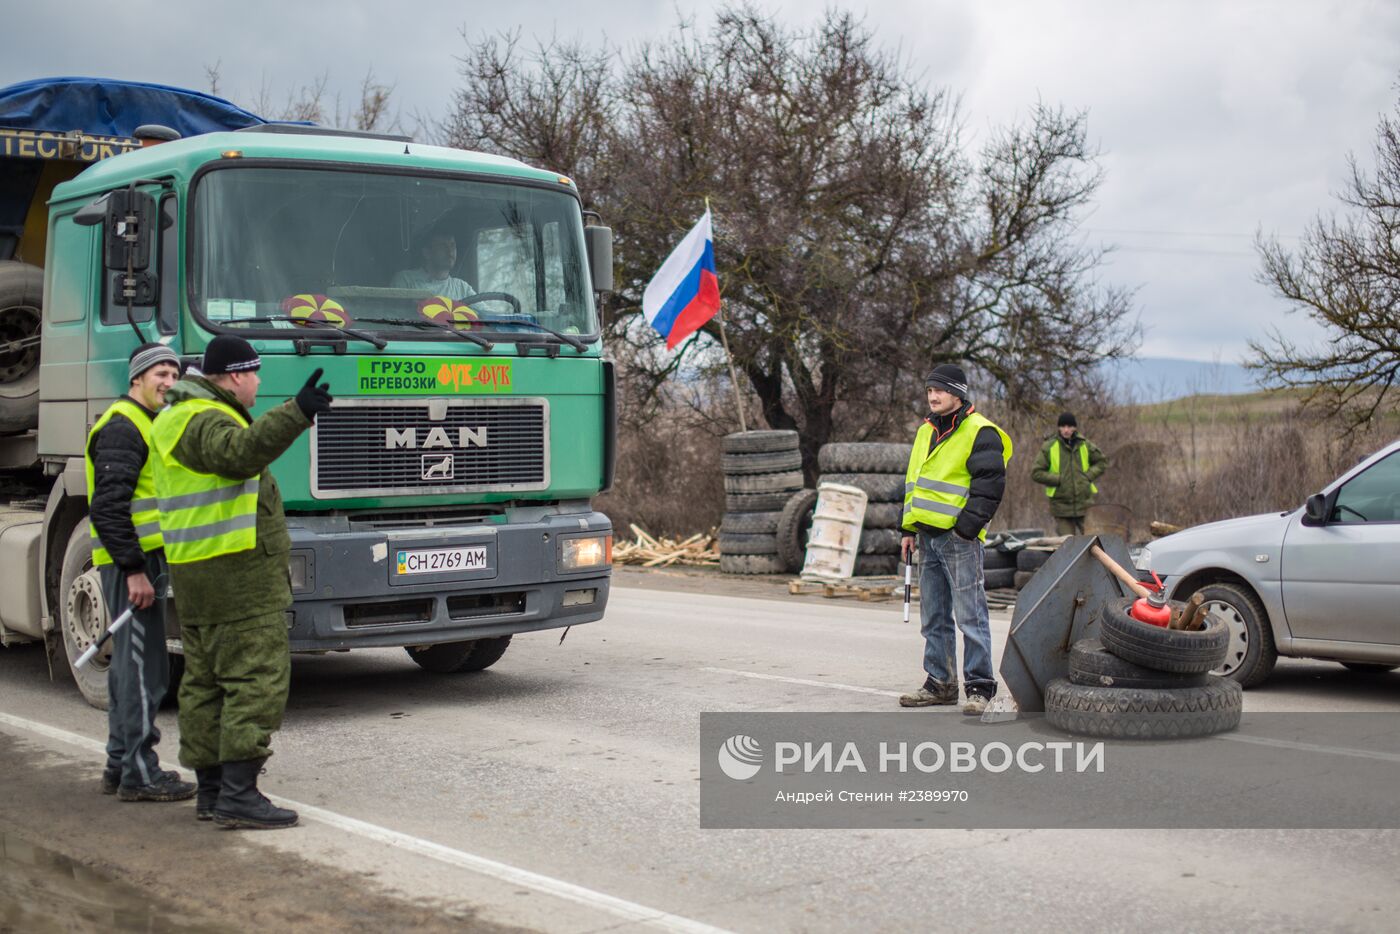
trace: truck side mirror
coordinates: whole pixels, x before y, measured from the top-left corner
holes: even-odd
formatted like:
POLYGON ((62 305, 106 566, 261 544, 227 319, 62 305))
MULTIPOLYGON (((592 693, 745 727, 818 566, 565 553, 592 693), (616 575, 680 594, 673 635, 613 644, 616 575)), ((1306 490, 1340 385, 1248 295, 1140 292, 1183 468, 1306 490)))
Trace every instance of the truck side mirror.
POLYGON ((105 198, 106 208, 104 219, 104 265, 109 269, 126 271, 129 267, 133 272, 146 270, 149 266, 157 215, 155 198, 148 193, 126 189, 111 191, 105 198))
POLYGON ((588 226, 584 228, 585 242, 593 288, 595 292, 611 293, 614 287, 613 274, 612 229, 604 226, 588 226))
POLYGON ((1326 525, 1329 518, 1329 508, 1328 499, 1323 493, 1310 496, 1305 502, 1305 517, 1304 524, 1312 526, 1321 526, 1326 525))

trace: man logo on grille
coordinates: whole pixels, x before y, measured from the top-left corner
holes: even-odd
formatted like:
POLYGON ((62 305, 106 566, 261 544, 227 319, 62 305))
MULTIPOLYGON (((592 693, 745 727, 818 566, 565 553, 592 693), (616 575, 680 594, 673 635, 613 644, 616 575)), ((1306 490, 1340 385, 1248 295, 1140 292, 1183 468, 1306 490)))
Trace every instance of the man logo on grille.
POLYGON ((422 455, 422 480, 426 481, 443 480, 454 480, 454 455, 422 455))

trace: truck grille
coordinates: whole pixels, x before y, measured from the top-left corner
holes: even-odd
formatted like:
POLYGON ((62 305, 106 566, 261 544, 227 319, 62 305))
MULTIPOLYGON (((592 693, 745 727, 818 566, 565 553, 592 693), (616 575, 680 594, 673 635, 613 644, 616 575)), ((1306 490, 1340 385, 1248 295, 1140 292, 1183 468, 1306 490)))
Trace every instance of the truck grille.
POLYGON ((369 495, 543 490, 549 485, 548 402, 540 398, 527 399, 452 401, 436 399, 421 402, 372 399, 337 400, 329 411, 319 414, 312 430, 312 494, 319 499, 369 495))

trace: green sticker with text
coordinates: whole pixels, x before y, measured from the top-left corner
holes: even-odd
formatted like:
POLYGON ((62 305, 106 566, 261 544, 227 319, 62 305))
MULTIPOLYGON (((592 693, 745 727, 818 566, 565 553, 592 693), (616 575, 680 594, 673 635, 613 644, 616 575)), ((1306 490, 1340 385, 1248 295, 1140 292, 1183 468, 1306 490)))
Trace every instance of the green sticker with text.
POLYGON ((512 360, 483 360, 476 358, 363 358, 358 359, 358 392, 365 394, 415 395, 496 394, 512 392, 512 360))

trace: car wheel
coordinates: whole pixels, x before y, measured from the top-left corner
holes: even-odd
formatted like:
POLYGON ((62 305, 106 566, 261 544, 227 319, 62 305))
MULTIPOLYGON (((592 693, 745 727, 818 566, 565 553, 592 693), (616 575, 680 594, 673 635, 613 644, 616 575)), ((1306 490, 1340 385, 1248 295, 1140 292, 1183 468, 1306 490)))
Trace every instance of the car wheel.
POLYGON ((1267 678, 1275 666, 1278 657, 1267 614, 1257 597, 1246 589, 1234 584, 1221 583, 1209 585, 1199 590, 1207 612, 1225 620, 1229 637, 1224 663, 1212 673, 1237 681, 1245 688, 1256 686, 1267 678))
POLYGON ((1342 666, 1352 672, 1366 674, 1382 674, 1395 670, 1398 666, 1378 663, 1341 662, 1342 666))

